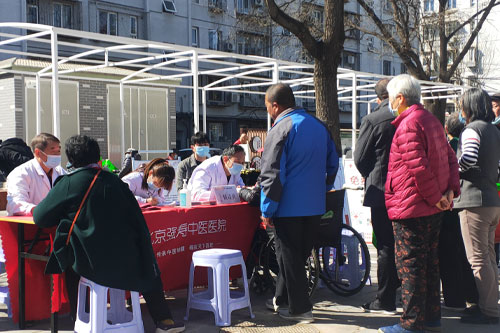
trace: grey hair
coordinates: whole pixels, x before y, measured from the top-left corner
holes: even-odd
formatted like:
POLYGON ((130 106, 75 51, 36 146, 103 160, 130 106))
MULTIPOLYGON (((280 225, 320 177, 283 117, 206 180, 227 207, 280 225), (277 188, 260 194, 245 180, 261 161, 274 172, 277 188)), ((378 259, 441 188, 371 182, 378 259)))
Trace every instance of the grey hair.
POLYGON ((390 99, 394 98, 399 94, 403 95, 407 101, 407 105, 410 106, 414 104, 419 104, 421 97, 421 88, 419 82, 415 78, 410 75, 406 74, 401 74, 391 79, 387 86, 387 89, 390 99))

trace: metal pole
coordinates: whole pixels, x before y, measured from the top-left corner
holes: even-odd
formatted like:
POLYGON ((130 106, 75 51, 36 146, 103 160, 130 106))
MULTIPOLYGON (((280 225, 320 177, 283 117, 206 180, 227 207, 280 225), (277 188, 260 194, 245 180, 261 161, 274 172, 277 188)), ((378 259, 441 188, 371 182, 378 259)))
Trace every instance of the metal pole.
POLYGON ((203 132, 206 133, 207 133, 207 114, 206 91, 205 89, 202 89, 202 98, 203 124, 203 132))
POLYGON ((199 94, 198 90, 199 86, 198 77, 198 53, 195 49, 193 52, 193 56, 191 64, 192 73, 193 77, 193 99, 194 127, 194 131, 195 133, 199 131, 200 126, 199 125, 199 94))
MULTIPOLYGON (((273 84, 275 84, 279 83, 279 66, 278 62, 275 62, 273 68, 273 84)), ((267 123, 268 131, 270 130, 271 126, 271 117, 268 113, 267 118, 267 123)))
POLYGON ((354 72, 352 75, 352 128, 352 143, 351 148, 354 153, 356 141, 357 118, 357 107, 356 98, 357 100, 356 93, 357 93, 356 88, 356 83, 357 85, 356 79, 356 75, 354 72))
POLYGON ((42 132, 41 125, 41 85, 40 76, 38 73, 36 76, 36 134, 38 134, 42 132))
MULTIPOLYGON (((120 99, 120 110, 121 130, 121 156, 123 157, 125 154, 125 132, 124 134, 125 128, 125 121, 124 100, 124 86, 122 82, 121 81, 119 87, 120 93, 119 91, 120 99)), ((147 132, 146 135, 147 137, 147 132)))
POLYGON ((58 73, 58 54, 57 35, 55 31, 51 31, 51 45, 52 67, 52 90, 53 124, 53 135, 60 139, 60 124, 59 101, 59 96, 58 73))

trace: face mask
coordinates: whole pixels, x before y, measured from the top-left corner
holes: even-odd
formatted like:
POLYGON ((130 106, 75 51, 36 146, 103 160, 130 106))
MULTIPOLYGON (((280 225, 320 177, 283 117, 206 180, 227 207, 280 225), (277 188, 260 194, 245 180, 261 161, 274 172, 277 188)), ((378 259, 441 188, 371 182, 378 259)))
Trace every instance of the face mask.
POLYGON ((462 116, 462 112, 459 112, 458 118, 459 120, 462 124, 466 124, 466 119, 462 116))
POLYGON ((498 125, 496 126, 500 125, 500 116, 499 116, 497 117, 496 117, 494 121, 491 123, 494 125, 498 125))
POLYGON ((59 155, 49 155, 43 152, 42 152, 46 157, 47 155, 47 161, 43 163, 46 167, 51 169, 56 167, 60 165, 61 163, 61 156, 59 155))
POLYGON ((389 111, 396 117, 399 116, 399 112, 397 108, 395 109, 393 109, 392 104, 389 100, 388 107, 389 107, 389 111))
POLYGON ((148 185, 149 190, 152 191, 156 191, 157 189, 157 187, 156 187, 151 179, 148 179, 147 183, 148 185))
POLYGON ((195 149, 196 154, 201 157, 210 157, 210 148, 207 146, 197 146, 195 149))
POLYGON ((229 171, 231 175, 235 176, 240 174, 244 167, 242 164, 236 163, 233 162, 233 164, 231 168, 228 168, 229 171))

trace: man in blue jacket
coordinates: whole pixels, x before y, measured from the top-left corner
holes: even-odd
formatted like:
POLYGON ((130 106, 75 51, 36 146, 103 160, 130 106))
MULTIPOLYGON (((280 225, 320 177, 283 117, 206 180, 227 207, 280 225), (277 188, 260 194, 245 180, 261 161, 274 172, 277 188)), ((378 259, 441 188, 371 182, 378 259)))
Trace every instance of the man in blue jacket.
POLYGON ((313 322, 312 305, 307 294, 307 281, 305 269, 305 262, 312 250, 314 237, 321 215, 325 213, 326 191, 332 187, 338 167, 338 157, 334 143, 326 126, 316 118, 307 114, 305 110, 295 107, 295 100, 291 88, 283 84, 275 84, 266 91, 265 102, 267 111, 274 120, 274 124, 268 133, 264 147, 261 172, 261 185, 262 189, 261 202, 262 220, 267 224, 274 227, 276 252, 279 268, 275 297, 265 304, 269 309, 279 312, 280 316, 286 319, 302 322, 313 322))

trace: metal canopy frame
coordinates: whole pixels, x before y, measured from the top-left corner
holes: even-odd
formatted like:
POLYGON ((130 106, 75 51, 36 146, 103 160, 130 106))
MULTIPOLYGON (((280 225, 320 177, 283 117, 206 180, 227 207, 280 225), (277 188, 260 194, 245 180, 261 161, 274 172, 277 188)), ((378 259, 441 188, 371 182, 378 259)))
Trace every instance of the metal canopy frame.
MULTIPOLYGON (((259 56, 237 54, 170 44, 54 27, 45 25, 24 23, 0 23, 0 53, 9 54, 14 57, 44 59, 51 63, 37 72, 0 69, 4 73, 36 75, 36 86, 37 132, 41 131, 41 118, 40 79, 46 77, 52 78, 53 134, 60 137, 59 99, 58 78, 72 78, 81 73, 96 73, 109 68, 126 69, 120 78, 105 80, 119 84, 122 134, 121 141, 123 154, 125 150, 124 115, 124 85, 143 85, 159 87, 182 87, 201 92, 202 118, 203 132, 207 130, 206 116, 207 100, 207 92, 218 91, 235 93, 264 95, 268 86, 280 82, 290 85, 297 99, 315 99, 314 84, 314 64, 297 63, 259 56), (27 42, 33 43, 30 48, 41 47, 44 52, 48 51, 47 44, 50 44, 50 54, 28 52, 27 42), (209 75, 218 79, 202 86, 199 81, 199 75, 209 75), (21 43, 21 52, 8 46, 21 43)), ((339 102, 351 102, 352 122, 353 150, 356 139, 358 103, 368 104, 368 113, 371 105, 376 99, 374 88, 377 81, 388 76, 359 72, 339 67, 337 82, 339 102)), ((456 98, 463 92, 464 87, 441 83, 421 81, 422 93, 429 93, 424 99, 456 98), (431 96, 432 93, 440 93, 439 96, 431 96)), ((195 132, 200 130, 200 102, 198 93, 192 93, 195 132)), ((271 127, 271 119, 268 115, 267 126, 271 127)))

